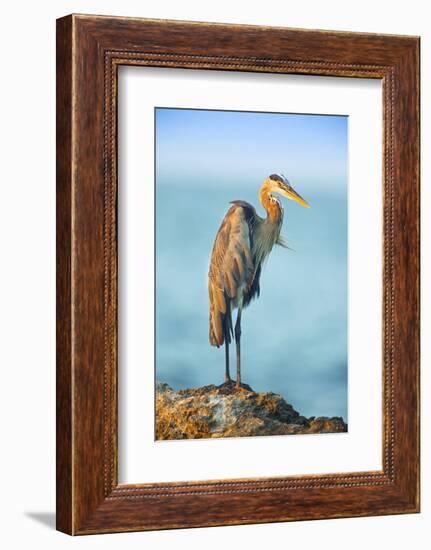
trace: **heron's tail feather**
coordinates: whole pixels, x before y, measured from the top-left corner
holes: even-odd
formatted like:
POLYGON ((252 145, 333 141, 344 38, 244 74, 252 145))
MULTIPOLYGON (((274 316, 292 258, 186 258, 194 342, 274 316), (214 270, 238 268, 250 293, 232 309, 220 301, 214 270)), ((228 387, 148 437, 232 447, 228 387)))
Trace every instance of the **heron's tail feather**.
POLYGON ((211 280, 208 287, 209 291, 210 312, 209 321, 209 340, 211 345, 219 347, 224 344, 225 338, 230 344, 233 333, 231 313, 230 300, 222 289, 217 288, 211 280))
POLYGON ((210 344, 218 347, 222 345, 224 341, 223 320, 224 315, 226 312, 226 304, 224 298, 224 292, 220 289, 210 280, 208 285, 210 309, 209 328, 209 336, 210 344))

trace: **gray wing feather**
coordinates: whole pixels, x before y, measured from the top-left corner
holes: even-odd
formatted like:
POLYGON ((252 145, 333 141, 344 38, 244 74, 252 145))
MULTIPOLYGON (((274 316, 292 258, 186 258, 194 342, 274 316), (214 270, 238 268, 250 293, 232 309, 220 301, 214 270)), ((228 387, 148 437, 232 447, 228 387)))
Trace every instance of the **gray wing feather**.
POLYGON ((254 207, 242 201, 235 201, 227 213, 216 236, 211 257, 208 284, 210 308, 210 326, 209 337, 211 345, 219 346, 223 344, 225 337, 230 341, 230 334, 232 326, 231 313, 231 301, 236 304, 241 294, 251 285, 255 272, 255 267, 252 252, 252 236, 253 226, 252 219, 255 214, 254 207))

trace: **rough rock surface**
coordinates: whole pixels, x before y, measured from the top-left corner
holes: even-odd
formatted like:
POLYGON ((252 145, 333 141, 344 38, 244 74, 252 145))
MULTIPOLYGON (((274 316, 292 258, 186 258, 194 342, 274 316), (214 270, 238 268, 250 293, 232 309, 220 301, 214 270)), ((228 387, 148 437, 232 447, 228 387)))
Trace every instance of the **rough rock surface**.
POLYGON ((175 391, 168 384, 159 382, 156 386, 156 439, 161 440, 274 435, 346 432, 347 426, 341 417, 316 417, 306 418, 301 415, 279 395, 272 393, 255 393, 247 384, 237 391, 233 383, 218 386, 210 385, 198 388, 175 391))

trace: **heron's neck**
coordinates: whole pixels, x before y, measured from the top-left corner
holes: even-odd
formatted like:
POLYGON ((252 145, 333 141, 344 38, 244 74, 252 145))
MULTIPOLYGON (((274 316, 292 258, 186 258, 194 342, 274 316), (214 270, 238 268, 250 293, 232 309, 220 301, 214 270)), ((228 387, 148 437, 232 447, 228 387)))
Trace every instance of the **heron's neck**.
POLYGON ((283 215, 283 211, 281 206, 279 202, 269 191, 265 184, 261 188, 259 194, 259 199, 262 205, 267 213, 267 222, 279 225, 282 221, 283 215))

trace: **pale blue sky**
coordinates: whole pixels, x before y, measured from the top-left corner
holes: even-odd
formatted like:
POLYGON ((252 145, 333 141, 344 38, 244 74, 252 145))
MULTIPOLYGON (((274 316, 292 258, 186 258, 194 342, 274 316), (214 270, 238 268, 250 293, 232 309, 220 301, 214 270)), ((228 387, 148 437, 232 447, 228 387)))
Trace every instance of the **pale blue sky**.
POLYGON ((250 184, 251 180, 261 180, 271 173, 280 172, 286 175, 293 185, 296 183, 345 189, 347 173, 347 116, 312 115, 180 109, 156 108, 156 155, 158 183, 187 180, 191 184, 206 181, 220 184, 232 182, 250 184))

